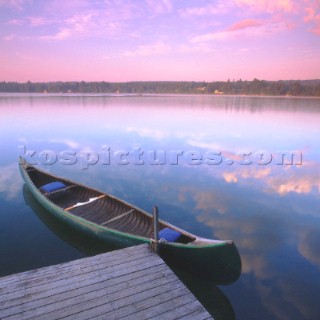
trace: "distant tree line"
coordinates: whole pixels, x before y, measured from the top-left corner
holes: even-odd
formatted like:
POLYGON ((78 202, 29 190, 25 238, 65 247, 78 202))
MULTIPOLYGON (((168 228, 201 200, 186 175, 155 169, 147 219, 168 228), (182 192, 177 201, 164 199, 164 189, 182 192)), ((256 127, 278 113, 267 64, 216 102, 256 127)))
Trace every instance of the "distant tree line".
POLYGON ((160 93, 175 94, 222 94, 249 95, 296 96, 320 96, 320 80, 292 80, 270 81, 255 79, 251 81, 245 81, 241 80, 230 80, 222 82, 183 82, 179 81, 175 82, 166 81, 126 82, 121 83, 111 82, 87 82, 83 81, 79 82, 27 82, 23 83, 15 82, 0 82, 0 92, 17 93, 130 93, 134 94, 153 93, 162 94, 160 93))

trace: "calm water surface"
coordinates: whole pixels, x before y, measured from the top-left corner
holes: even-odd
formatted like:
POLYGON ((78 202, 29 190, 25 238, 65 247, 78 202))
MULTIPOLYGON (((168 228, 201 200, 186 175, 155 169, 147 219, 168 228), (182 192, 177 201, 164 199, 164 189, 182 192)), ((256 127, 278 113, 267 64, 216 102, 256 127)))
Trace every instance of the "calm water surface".
POLYGON ((75 259, 112 249, 92 239, 84 239, 82 235, 59 223, 34 201, 18 174, 17 155, 33 150, 37 153, 31 159, 44 169, 108 192, 149 211, 157 204, 162 218, 200 236, 221 239, 234 239, 238 248, 243 262, 243 272, 238 281, 228 286, 219 286, 181 275, 187 284, 217 319, 320 319, 320 207, 319 202, 320 182, 320 100, 304 98, 231 97, 201 96, 56 96, 0 95, 0 151, 0 276, 75 259), (293 156, 291 165, 290 152, 293 156))

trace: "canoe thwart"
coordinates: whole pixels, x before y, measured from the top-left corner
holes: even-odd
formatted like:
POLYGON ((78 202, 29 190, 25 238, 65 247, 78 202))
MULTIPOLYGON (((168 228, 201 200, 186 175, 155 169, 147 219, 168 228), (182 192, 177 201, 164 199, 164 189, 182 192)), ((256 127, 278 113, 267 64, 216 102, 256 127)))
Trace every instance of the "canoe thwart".
POLYGON ((72 210, 72 209, 77 207, 86 205, 95 201, 104 197, 106 197, 106 195, 102 195, 97 197, 91 198, 87 201, 85 202, 79 202, 69 207, 64 209, 66 211, 72 210))
POLYGON ((108 221, 101 223, 102 226, 104 226, 110 223, 120 219, 134 212, 135 210, 136 209, 131 209, 131 210, 122 214, 120 214, 120 215, 108 220, 108 221))

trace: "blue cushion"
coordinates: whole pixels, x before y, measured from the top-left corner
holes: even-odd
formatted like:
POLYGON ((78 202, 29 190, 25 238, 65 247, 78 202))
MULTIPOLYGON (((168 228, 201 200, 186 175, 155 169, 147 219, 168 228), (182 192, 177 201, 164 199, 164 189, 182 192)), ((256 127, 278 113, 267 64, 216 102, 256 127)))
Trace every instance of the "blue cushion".
POLYGON ((48 193, 62 189, 66 187, 67 186, 63 183, 58 181, 54 182, 52 182, 42 186, 40 189, 43 192, 48 193))
POLYGON ((175 242, 181 235, 182 234, 177 231, 173 230, 169 228, 165 228, 161 230, 160 229, 159 235, 159 239, 164 239, 169 242, 175 242))

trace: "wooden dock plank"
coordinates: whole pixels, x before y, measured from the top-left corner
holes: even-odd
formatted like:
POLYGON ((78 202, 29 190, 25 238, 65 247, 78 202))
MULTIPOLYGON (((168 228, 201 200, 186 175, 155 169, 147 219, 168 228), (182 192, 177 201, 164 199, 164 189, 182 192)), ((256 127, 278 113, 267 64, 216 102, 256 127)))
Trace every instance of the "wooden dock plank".
POLYGON ((49 312, 51 308, 53 310, 64 308, 64 305, 70 306, 70 299, 73 299, 72 305, 82 301, 84 294, 86 297, 86 301, 89 300, 96 295, 104 295, 108 293, 116 292, 121 290, 125 290, 133 286, 139 285, 139 282, 156 280, 162 277, 169 277, 170 274, 165 267, 161 265, 154 268, 146 269, 139 271, 134 274, 128 274, 98 282, 82 287, 74 288, 67 291, 44 297, 30 301, 27 299, 21 299, 12 306, 3 310, 3 316, 12 315, 23 312, 26 319, 30 313, 33 317, 44 312, 41 311, 49 312), (159 273, 155 278, 154 272, 159 273), (26 312, 31 309, 29 313, 26 312), (31 310, 36 309, 36 311, 31 310))
MULTIPOLYGON (((175 308, 174 313, 176 315, 176 319, 191 320, 201 320, 208 319, 208 312, 200 305, 199 304, 197 300, 195 300, 192 302, 184 305, 178 306, 180 307, 175 308)), ((172 315, 172 314, 171 310, 161 314, 161 318, 164 319, 169 319, 172 315)))
POLYGON ((161 264, 161 261, 152 259, 150 259, 150 256, 147 256, 142 259, 135 259, 131 257, 131 261, 127 261, 123 260, 120 264, 110 260, 110 266, 107 264, 98 269, 94 269, 88 272, 78 273, 74 274, 72 270, 61 279, 57 274, 57 281, 54 281, 54 278, 47 282, 35 284, 31 281, 30 285, 28 280, 26 280, 19 290, 10 291, 8 292, 0 293, 0 303, 29 294, 39 293, 43 291, 48 291, 48 289, 58 288, 65 287, 70 285, 74 285, 76 279, 78 283, 80 280, 82 284, 88 285, 92 281, 98 278, 103 279, 106 277, 114 277, 114 273, 125 272, 130 269, 132 272, 141 268, 150 266, 150 267, 161 264))
POLYGON ((1 278, 0 285, 0 295, 4 289, 15 289, 14 285, 24 284, 26 278, 28 281, 37 280, 44 278, 56 277, 58 272, 60 275, 67 274, 71 271, 82 270, 93 265, 104 264, 109 261, 115 261, 122 260, 130 261, 131 256, 133 258, 142 256, 151 256, 151 253, 146 251, 140 252, 135 253, 135 252, 131 249, 135 247, 130 247, 131 250, 126 251, 122 252, 122 250, 113 251, 109 253, 101 254, 96 256, 84 258, 64 263, 57 265, 47 267, 24 272, 14 275, 14 277, 11 275, 1 278), (136 254, 133 257, 132 252, 136 254))
POLYGON ((100 254, 95 256, 87 257, 55 265, 23 272, 18 274, 10 275, 1 278, 0 285, 0 289, 8 284, 23 280, 27 277, 30 279, 39 277, 41 275, 54 274, 58 272, 62 272, 66 269, 67 271, 71 269, 76 269, 91 265, 93 261, 97 262, 97 263, 105 261, 107 256, 107 260, 118 259, 122 259, 125 257, 129 257, 133 254, 138 254, 152 255, 152 253, 147 251, 137 251, 135 248, 137 247, 129 247, 124 250, 117 250, 106 253, 100 254))
POLYGON ((188 314, 174 320, 207 320, 211 319, 213 318, 209 315, 208 317, 208 312, 205 310, 199 311, 201 310, 197 310, 197 311, 188 314))
POLYGON ((0 278, 0 320, 40 320, 75 319, 79 320, 92 319, 171 319, 193 319, 197 320, 212 319, 210 315, 191 293, 168 267, 160 257, 151 251, 148 245, 140 245, 74 261, 0 278))
MULTIPOLYGON (((170 292, 171 285, 165 285, 163 286, 155 287, 130 296, 121 296, 117 300, 107 304, 102 304, 92 308, 65 318, 65 320, 70 320, 75 318, 88 319, 94 319, 96 320, 120 318, 125 316, 131 313, 136 311, 138 307, 148 309, 151 303, 159 303, 159 298, 161 302, 161 300, 166 299, 166 301, 170 301, 175 298, 185 294, 184 288, 179 288, 174 290, 170 292)), ((173 283, 173 287, 177 285, 178 281, 175 283, 173 283)))
MULTIPOLYGON (((155 285, 159 285, 161 281, 150 281, 144 284, 136 286, 130 289, 119 291, 115 293, 108 293, 104 296, 96 297, 96 299, 86 300, 76 305, 73 305, 63 309, 57 310, 51 313, 46 313, 46 320, 65 319, 82 319, 86 318, 86 315, 91 315, 87 318, 92 319, 97 317, 95 315, 99 314, 100 310, 106 308, 106 301, 108 301, 107 305, 109 308, 115 305, 118 309, 118 303, 129 303, 130 299, 134 296, 142 296, 145 289, 146 291, 153 290, 158 290, 152 287, 155 285)), ((164 285, 168 285, 171 283, 167 281, 164 285)), ((31 319, 37 320, 39 317, 34 317, 31 319)))
POLYGON ((158 295, 157 300, 158 304, 154 304, 150 297, 147 301, 139 301, 139 302, 126 307, 126 309, 121 311, 124 316, 120 319, 130 320, 128 319, 148 319, 157 317, 159 319, 168 319, 168 316, 172 318, 173 314, 175 318, 183 316, 187 312, 184 310, 188 309, 192 312, 194 312, 196 307, 199 306, 199 302, 195 300, 194 296, 190 294, 183 293, 181 296, 178 290, 174 294, 179 296, 173 296, 164 294, 158 295))

